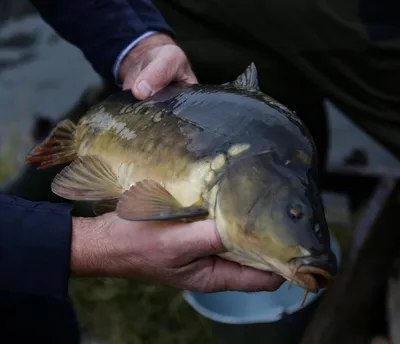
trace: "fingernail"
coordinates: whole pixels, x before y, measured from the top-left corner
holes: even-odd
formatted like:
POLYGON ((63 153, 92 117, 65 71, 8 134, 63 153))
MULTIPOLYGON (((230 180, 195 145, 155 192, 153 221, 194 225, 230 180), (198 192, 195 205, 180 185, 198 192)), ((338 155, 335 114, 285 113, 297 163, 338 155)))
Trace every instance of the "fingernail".
POLYGON ((141 80, 136 87, 137 92, 143 97, 149 97, 153 94, 153 90, 152 89, 146 80, 141 80))

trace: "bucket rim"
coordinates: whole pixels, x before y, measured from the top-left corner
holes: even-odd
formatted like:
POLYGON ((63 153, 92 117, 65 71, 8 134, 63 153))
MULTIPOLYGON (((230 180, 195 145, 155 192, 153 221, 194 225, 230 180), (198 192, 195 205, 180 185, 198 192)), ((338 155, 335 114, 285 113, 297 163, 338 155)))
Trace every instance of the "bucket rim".
MULTIPOLYGON (((196 295, 204 294, 206 293, 194 292, 184 290, 182 295, 185 301, 199 314, 215 322, 220 323, 240 325, 242 324, 271 323, 281 320, 284 316, 291 316, 304 309, 312 305, 313 303, 325 290, 324 288, 317 293, 310 293, 303 308, 300 308, 301 304, 301 300, 289 306, 276 306, 269 309, 269 314, 256 315, 252 316, 247 315, 242 317, 219 314, 205 307, 196 299, 196 295)), ((341 262, 341 250, 338 240, 331 235, 331 246, 336 255, 339 266, 341 262)), ((229 293, 250 294, 246 292, 230 291, 223 291, 225 292, 211 293, 206 294, 225 294, 229 293)), ((270 294, 275 292, 260 291, 252 294, 266 293, 270 294)), ((287 281, 279 288, 283 288, 287 281)))

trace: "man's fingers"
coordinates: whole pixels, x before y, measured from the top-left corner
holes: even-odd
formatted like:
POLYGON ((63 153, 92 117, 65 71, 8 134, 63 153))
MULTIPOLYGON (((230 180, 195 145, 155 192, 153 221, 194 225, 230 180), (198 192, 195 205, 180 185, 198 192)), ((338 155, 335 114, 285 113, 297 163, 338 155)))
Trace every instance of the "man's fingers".
POLYGON ((160 51, 156 56, 156 58, 149 63, 139 74, 133 86, 133 95, 139 99, 146 99, 166 86, 173 81, 182 81, 186 80, 193 81, 195 80, 193 73, 187 67, 188 63, 185 55, 181 49, 174 45, 160 47, 160 51))
POLYGON ((277 274, 258 270, 248 267, 216 257, 204 258, 195 263, 202 267, 198 269, 191 281, 193 288, 205 292, 236 291, 252 292, 259 291, 275 291, 284 283, 285 279, 277 274))
POLYGON ((190 84, 197 84, 198 82, 197 78, 196 77, 192 71, 190 66, 188 66, 187 69, 189 71, 184 71, 180 77, 180 80, 190 84))

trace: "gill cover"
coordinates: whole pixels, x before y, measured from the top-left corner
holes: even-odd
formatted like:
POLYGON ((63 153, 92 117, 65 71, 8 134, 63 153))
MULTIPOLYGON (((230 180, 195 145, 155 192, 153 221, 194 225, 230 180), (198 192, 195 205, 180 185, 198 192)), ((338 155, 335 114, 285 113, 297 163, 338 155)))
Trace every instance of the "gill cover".
MULTIPOLYGON (((321 199, 317 188, 310 173, 304 167, 298 168, 292 165, 286 165, 286 160, 273 151, 268 151, 260 154, 244 156, 230 162, 225 174, 221 180, 218 195, 218 205, 220 212, 238 226, 245 234, 262 239, 267 239, 282 248, 300 248, 300 250, 291 250, 292 254, 296 251, 298 256, 312 254, 329 250, 330 240, 321 199)), ((292 256, 287 258, 296 258, 292 256)))

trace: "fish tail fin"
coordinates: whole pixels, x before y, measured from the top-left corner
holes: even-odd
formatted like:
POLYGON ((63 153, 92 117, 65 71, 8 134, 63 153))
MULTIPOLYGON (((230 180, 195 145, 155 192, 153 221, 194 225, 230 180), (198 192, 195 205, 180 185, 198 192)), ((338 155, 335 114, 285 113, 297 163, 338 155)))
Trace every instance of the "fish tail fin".
POLYGON ((37 168, 38 170, 43 169, 57 165, 69 163, 77 157, 75 134, 76 125, 68 119, 61 122, 53 129, 45 140, 34 148, 27 156, 26 161, 31 164, 39 162, 40 164, 37 168))

